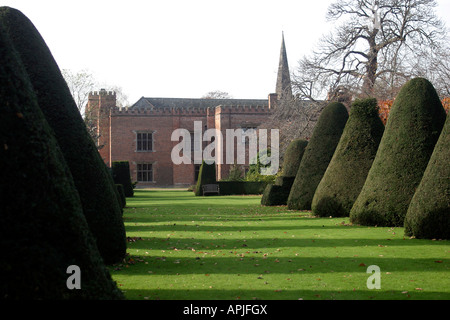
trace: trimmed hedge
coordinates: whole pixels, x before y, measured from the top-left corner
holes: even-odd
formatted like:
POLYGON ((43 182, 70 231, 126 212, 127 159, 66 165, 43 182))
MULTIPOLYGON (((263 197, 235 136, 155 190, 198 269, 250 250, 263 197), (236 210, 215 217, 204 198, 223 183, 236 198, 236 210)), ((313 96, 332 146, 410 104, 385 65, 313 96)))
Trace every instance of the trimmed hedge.
POLYGON ((316 190, 312 203, 312 212, 316 215, 321 216, 348 217, 351 209, 363 186, 374 159, 384 131, 384 126, 378 114, 377 99, 369 98, 371 99, 357 100, 352 105, 349 117, 337 147, 324 175, 316 190))
POLYGON ((121 184, 123 187, 124 193, 126 197, 133 197, 134 195, 134 190, 132 184, 130 172, 129 162, 127 161, 113 161, 111 166, 112 176, 115 184, 121 184))
POLYGON ((308 143, 309 142, 305 140, 297 139, 291 142, 288 146, 285 152, 283 159, 282 172, 282 176, 287 177, 295 177, 298 171, 298 169, 308 143))
POLYGON ((104 261, 109 264, 122 261, 125 256, 127 243, 121 209, 115 191, 114 182, 93 141, 89 134, 68 87, 46 43, 30 20, 19 11, 8 7, 0 7, 0 22, 4 25, 9 37, 18 53, 33 86, 39 106, 52 129, 55 133, 56 138, 71 172, 83 206, 83 211, 104 261))
POLYGON ((449 164, 450 154, 450 115, 447 119, 438 141, 419 185, 409 205, 405 220, 405 234, 409 236, 413 236, 417 238, 440 239, 450 239, 450 168, 449 164))
POLYGON ((208 184, 216 184, 216 168, 215 163, 213 163, 209 164, 204 161, 203 161, 199 171, 198 178, 195 190, 194 192, 196 196, 203 196, 203 193, 202 186, 208 184))
POLYGON ((263 193, 267 185, 267 182, 240 181, 220 181, 218 182, 220 190, 220 195, 258 195, 263 193))
POLYGON ((17 53, 8 38, 1 24, 0 27, 0 166, 1 170, 0 179, 0 248, 1 252, 0 267, 0 298, 16 300, 106 299, 124 299, 122 292, 117 288, 104 264, 83 213, 80 199, 69 169, 52 130, 45 119, 39 107, 31 84, 17 53), (81 290, 68 290, 66 283, 70 275, 65 272, 70 265, 77 265, 81 270, 81 290))
POLYGON ((261 205, 266 206, 273 206, 286 205, 292 185, 296 177, 278 177, 275 184, 268 184, 265 189, 263 195, 261 199, 261 205))
POLYGON ((289 195, 287 203, 289 209, 298 210, 310 210, 313 197, 317 187, 323 176, 334 153, 348 118, 348 114, 347 110, 343 104, 338 102, 333 102, 326 106, 320 115, 310 140, 306 148, 289 195))
POLYGON ((268 184, 265 189, 261 199, 261 205, 265 206, 286 205, 292 185, 305 150, 307 146, 308 142, 304 140, 297 139, 290 143, 287 148, 284 156, 282 168, 282 176, 276 178, 275 184, 268 184))
POLYGON ((119 199, 121 207, 124 208, 125 208, 126 204, 126 198, 123 186, 122 184, 115 184, 115 186, 119 195, 119 199))
POLYGON ((445 121, 446 113, 433 86, 428 80, 421 78, 416 78, 406 83, 401 89, 393 104, 380 145, 364 185, 350 212, 350 218, 352 223, 363 225, 375 225, 379 226, 402 227, 409 204, 422 177, 439 136, 445 121))

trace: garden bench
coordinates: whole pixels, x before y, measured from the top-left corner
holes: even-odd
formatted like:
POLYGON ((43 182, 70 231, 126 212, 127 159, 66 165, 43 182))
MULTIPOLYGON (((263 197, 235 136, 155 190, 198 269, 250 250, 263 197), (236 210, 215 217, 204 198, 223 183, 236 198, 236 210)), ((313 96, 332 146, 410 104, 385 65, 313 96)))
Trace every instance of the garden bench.
POLYGON ((205 195, 207 193, 217 193, 219 196, 220 192, 219 185, 217 184, 207 184, 202 186, 203 191, 203 195, 205 195))

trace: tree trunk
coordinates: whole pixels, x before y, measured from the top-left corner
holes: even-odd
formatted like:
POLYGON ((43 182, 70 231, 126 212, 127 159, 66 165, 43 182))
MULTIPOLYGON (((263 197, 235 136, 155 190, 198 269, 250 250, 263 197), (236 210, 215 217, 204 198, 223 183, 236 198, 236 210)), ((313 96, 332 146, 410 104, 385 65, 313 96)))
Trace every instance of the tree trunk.
POLYGON ((376 77, 378 66, 378 53, 379 51, 377 47, 375 39, 379 29, 375 29, 371 34, 368 39, 369 47, 368 60, 367 62, 366 73, 364 77, 363 88, 363 95, 368 97, 372 97, 374 92, 374 88, 376 77))

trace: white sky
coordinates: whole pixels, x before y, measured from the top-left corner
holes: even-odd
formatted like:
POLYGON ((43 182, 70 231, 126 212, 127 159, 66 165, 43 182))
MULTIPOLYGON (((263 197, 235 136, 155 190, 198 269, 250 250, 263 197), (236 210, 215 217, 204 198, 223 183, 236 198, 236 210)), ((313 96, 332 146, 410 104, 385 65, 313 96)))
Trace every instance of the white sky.
MULTIPOLYGON (((47 43, 60 68, 75 71, 87 68, 100 82, 121 87, 132 104, 142 96, 151 97, 175 97, 198 98, 212 90, 226 91, 236 98, 264 99, 275 89, 282 30, 284 32, 290 69, 294 69, 302 56, 311 52, 321 35, 331 30, 333 26, 326 22, 325 16, 328 5, 336 0, 315 0, 311 1, 289 0, 140 0, 117 1, 81 0, 76 1, 38 0, 0 0, 0 6, 8 6, 21 10, 35 25, 47 43)), ((450 0, 438 0, 439 6, 437 12, 450 28, 450 0)))

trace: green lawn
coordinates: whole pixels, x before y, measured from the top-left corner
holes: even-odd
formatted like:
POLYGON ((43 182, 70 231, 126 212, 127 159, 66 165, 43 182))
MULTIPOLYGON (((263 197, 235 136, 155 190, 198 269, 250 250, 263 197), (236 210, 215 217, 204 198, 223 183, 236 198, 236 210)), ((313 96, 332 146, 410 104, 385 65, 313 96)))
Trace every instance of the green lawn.
POLYGON ((192 192, 173 190, 135 190, 135 197, 128 198, 124 216, 127 233, 129 238, 127 263, 110 267, 111 274, 128 299, 193 300, 201 299, 242 300, 262 299, 269 300, 299 300, 345 299, 360 300, 450 299, 450 272, 449 267, 450 241, 417 240, 404 237, 404 228, 384 228, 352 226, 347 218, 314 218, 307 212, 291 211, 284 207, 260 207, 260 196, 227 196, 195 197, 192 192), (367 269, 372 264, 380 267, 381 289, 367 289, 367 269))

